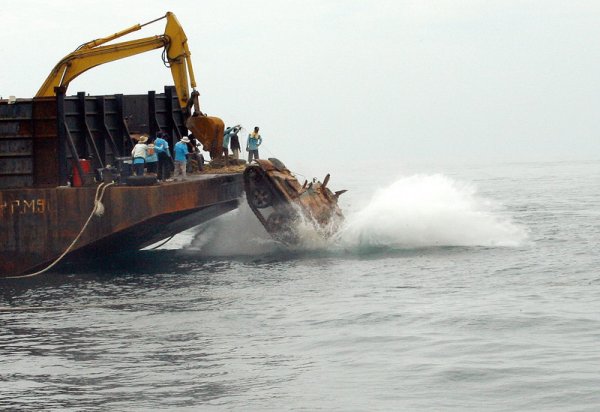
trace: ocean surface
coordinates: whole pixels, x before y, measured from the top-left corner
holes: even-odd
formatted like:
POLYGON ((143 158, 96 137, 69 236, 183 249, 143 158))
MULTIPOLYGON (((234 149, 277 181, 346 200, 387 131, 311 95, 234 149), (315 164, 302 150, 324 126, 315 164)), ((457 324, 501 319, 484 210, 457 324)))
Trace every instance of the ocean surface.
POLYGON ((332 169, 331 189, 350 189, 340 200, 347 218, 343 230, 328 243, 305 230, 302 245, 290 251, 271 240, 244 204, 237 210, 174 238, 162 247, 125 256, 107 256, 83 266, 68 264, 34 279, 0 280, 0 410, 121 411, 169 410, 322 411, 598 411, 600 405, 600 161, 405 167, 392 164, 332 169))

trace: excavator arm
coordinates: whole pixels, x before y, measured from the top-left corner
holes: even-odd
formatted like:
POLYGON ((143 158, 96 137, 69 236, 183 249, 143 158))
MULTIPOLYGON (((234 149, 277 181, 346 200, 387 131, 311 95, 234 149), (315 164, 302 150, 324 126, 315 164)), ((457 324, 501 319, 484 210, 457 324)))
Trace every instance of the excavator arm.
POLYGON ((224 125, 221 119, 204 115, 200 110, 195 78, 186 36, 174 13, 168 12, 164 16, 144 24, 138 24, 106 37, 90 41, 81 45, 73 52, 63 58, 53 69, 37 93, 35 97, 55 96, 55 88, 59 87, 66 90, 70 82, 78 76, 88 70, 99 65, 156 49, 164 47, 163 60, 166 66, 170 68, 177 92, 179 103, 186 119, 186 127, 202 142, 204 150, 210 151, 212 158, 221 157, 224 125), (167 21, 164 34, 140 39, 106 45, 104 44, 138 30, 147 25, 165 18, 167 21))
POLYGON ((165 16, 142 25, 138 24, 104 38, 94 40, 81 45, 73 52, 61 59, 51 72, 37 93, 35 97, 54 96, 56 87, 61 87, 66 90, 70 82, 85 71, 102 64, 125 58, 152 50, 161 48, 165 49, 164 57, 165 63, 171 70, 181 108, 188 112, 190 98, 195 98, 193 102, 197 111, 199 111, 197 99, 198 94, 195 90, 196 84, 186 35, 174 14, 168 11, 165 16), (164 34, 150 37, 107 45, 102 45, 164 18, 167 20, 164 34), (190 84, 194 92, 190 93, 190 84))

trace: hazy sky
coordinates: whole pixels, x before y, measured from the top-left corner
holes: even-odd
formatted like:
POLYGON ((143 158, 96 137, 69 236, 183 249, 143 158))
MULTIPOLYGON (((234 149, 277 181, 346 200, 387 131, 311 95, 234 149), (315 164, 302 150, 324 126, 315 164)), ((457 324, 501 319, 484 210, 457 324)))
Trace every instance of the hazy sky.
MULTIPOLYGON (((228 125, 240 123, 248 129, 260 124, 265 140, 263 156, 275 155, 300 166, 332 158, 338 163, 372 159, 385 161, 538 160, 598 159, 600 150, 600 45, 600 1, 491 1, 363 0, 165 1, 150 0, 50 1, 19 0, 3 3, 2 20, 5 39, 0 45, 4 63, 0 75, 0 96, 32 97, 56 62, 82 43, 161 16, 168 10, 174 12, 188 35, 203 111, 222 117, 228 125)), ((90 70, 71 83, 69 94, 81 91, 96 94, 159 92, 172 81, 158 50, 90 70)), ((161 21, 123 39, 132 39, 162 33, 165 24, 161 21)))

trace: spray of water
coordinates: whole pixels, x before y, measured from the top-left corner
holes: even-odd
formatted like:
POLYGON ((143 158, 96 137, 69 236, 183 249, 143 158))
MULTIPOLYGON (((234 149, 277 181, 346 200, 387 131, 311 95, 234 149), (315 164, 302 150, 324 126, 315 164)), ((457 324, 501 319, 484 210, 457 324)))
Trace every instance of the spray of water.
POLYGON ((511 222, 508 217, 503 217, 497 207, 491 202, 478 196, 475 189, 472 185, 455 181, 445 176, 437 175, 416 175, 399 179, 389 187, 378 191, 365 208, 348 217, 346 225, 338 235, 338 242, 346 247, 367 247, 414 248, 450 246, 519 246, 527 237, 525 230, 511 222))
MULTIPOLYGON (((409 249, 433 247, 456 246, 514 247, 523 243, 527 237, 526 231, 504 216, 500 209, 490 201, 478 196, 473 185, 459 182, 442 175, 416 175, 399 179, 389 187, 376 192, 366 207, 354 213, 346 213, 346 219, 340 231, 330 239, 324 239, 316 230, 310 218, 299 219, 297 229, 300 241, 292 250, 297 251, 337 251, 341 249, 348 251, 377 248, 396 249, 409 249)), ((200 226, 190 246, 202 254, 213 256, 258 255, 286 251, 286 247, 273 240, 258 221, 243 199, 238 209, 226 215, 200 226)))
POLYGON ((203 224, 197 227, 195 235, 188 248, 197 250, 201 255, 210 256, 249 256, 273 253, 280 250, 283 246, 271 238, 247 204, 245 198, 241 198, 239 207, 235 210, 218 218, 203 224))

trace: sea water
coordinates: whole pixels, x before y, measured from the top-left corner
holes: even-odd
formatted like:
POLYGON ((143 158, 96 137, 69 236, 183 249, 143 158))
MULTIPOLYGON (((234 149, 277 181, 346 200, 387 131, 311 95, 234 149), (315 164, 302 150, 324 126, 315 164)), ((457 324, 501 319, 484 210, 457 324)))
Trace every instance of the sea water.
POLYGON ((87 265, 67 265, 36 278, 0 282, 0 409, 13 410, 310 410, 391 410, 594 411, 600 409, 600 220, 600 162, 550 162, 401 168, 389 164, 384 172, 369 173, 366 168, 332 171, 331 188, 350 190, 339 199, 347 218, 340 233, 326 242, 304 227, 301 245, 289 250, 270 239, 243 200, 239 209, 185 233, 160 248, 122 256, 104 257, 87 265))

